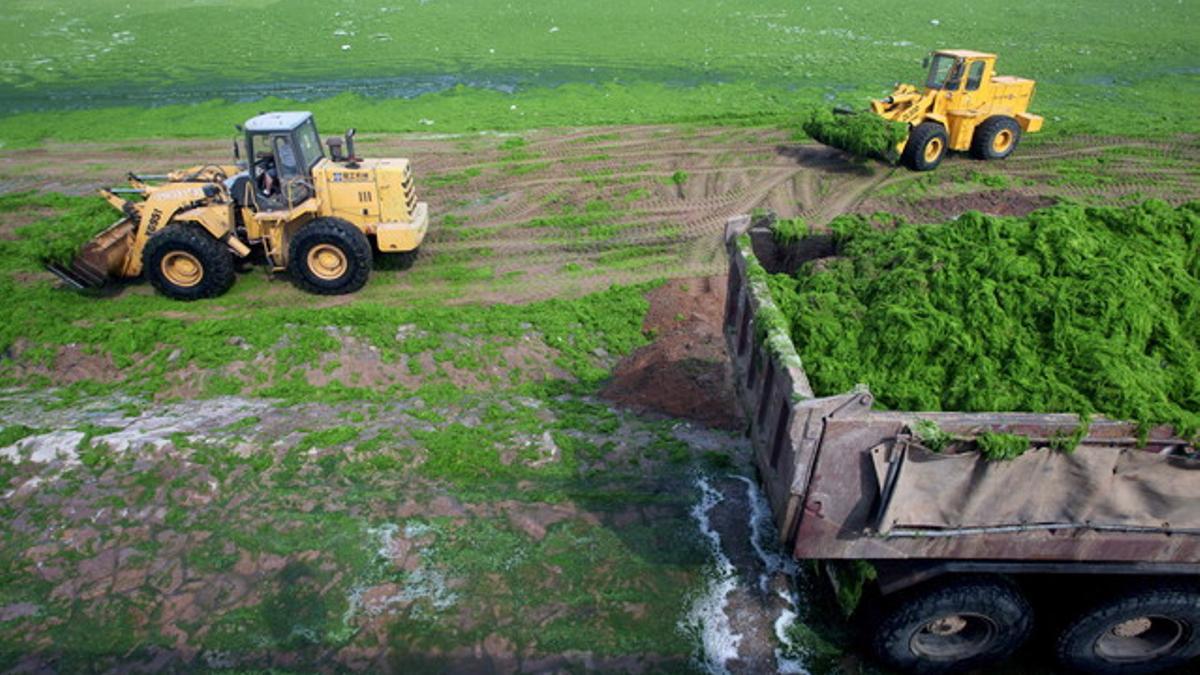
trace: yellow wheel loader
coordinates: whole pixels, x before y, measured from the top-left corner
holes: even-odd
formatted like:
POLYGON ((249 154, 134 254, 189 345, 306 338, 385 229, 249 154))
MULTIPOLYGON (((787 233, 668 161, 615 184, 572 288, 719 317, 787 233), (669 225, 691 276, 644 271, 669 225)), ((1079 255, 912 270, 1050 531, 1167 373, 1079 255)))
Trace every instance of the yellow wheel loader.
POLYGON ((357 291, 365 284, 372 268, 374 250, 414 258, 428 228, 428 205, 417 200, 411 168, 407 159, 359 159, 354 152, 354 129, 341 138, 328 138, 329 156, 324 153, 312 114, 305 112, 278 112, 258 115, 241 126, 243 152, 235 140, 233 164, 201 166, 161 176, 129 176, 130 187, 101 190, 101 194, 124 216, 88 243, 69 266, 50 265, 50 270, 75 288, 99 287, 112 278, 145 277, 157 290, 174 299, 189 300, 218 296, 228 290, 235 280, 235 260, 259 255, 271 271, 287 271, 297 287, 317 294, 341 294, 357 291))
POLYGON ((907 137, 885 153, 915 171, 927 171, 937 167, 949 151, 967 151, 975 158, 988 160, 1003 159, 1012 153, 1024 133, 1035 133, 1043 127, 1043 117, 1027 112, 1035 91, 1035 80, 995 74, 996 55, 968 50, 938 50, 924 60, 929 72, 923 90, 908 84, 898 84, 890 96, 871 102, 870 112, 886 121, 908 125, 907 137))

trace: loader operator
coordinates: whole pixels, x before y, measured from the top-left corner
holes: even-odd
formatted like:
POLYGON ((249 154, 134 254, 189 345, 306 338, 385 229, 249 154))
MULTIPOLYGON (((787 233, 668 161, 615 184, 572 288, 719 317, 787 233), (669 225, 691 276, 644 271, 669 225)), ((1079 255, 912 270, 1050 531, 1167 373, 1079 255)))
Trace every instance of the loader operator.
POLYGON ((273 155, 269 153, 261 153, 259 157, 255 163, 254 170, 255 181, 261 195, 268 197, 272 196, 278 192, 278 176, 273 155))

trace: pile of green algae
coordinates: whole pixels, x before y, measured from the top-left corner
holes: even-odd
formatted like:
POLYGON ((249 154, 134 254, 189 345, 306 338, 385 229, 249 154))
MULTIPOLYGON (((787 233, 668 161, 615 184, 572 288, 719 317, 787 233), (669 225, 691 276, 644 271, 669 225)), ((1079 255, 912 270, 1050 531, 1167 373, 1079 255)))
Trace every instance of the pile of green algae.
POLYGON ((1200 201, 1173 207, 1159 200, 1122 208, 1057 205, 1020 218, 968 213, 950 222, 925 226, 898 222, 886 217, 843 216, 831 223, 837 256, 806 263, 793 275, 778 274, 768 277, 773 297, 789 321, 794 342, 817 396, 835 395, 866 382, 882 407, 903 410, 1070 412, 1136 421, 1143 431, 1160 424, 1171 424, 1177 433, 1192 439, 1200 428, 1200 201))
POLYGON ((909 125, 884 119, 872 113, 860 112, 853 114, 835 114, 831 110, 812 110, 803 123, 803 131, 812 138, 826 145, 840 149, 860 157, 873 157, 894 163, 900 158, 896 147, 908 137, 909 125))

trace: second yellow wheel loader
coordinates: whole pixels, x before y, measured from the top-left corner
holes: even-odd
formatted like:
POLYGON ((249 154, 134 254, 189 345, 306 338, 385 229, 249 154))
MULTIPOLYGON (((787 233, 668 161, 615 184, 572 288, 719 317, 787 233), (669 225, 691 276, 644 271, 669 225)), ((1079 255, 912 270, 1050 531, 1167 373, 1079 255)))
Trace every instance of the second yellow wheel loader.
POLYGON ((884 153, 919 172, 936 168, 949 151, 966 151, 976 158, 989 160, 1002 159, 1011 154, 1024 134, 1038 132, 1043 126, 1043 117, 1027 112, 1035 91, 1035 80, 995 74, 996 55, 968 50, 937 50, 927 58, 928 75, 923 90, 908 84, 898 84, 890 96, 871 102, 870 113, 889 122, 907 124, 907 137, 884 153))
MULTIPOLYGON (((342 138, 328 138, 330 156, 326 158, 312 114, 303 111, 259 114, 241 126, 245 160, 228 165, 207 165, 155 177, 129 176, 130 188, 101 190, 102 194, 124 217, 89 242, 69 266, 50 266, 51 271, 76 288, 99 287, 111 278, 145 277, 161 294, 184 301, 217 296, 229 289, 235 280, 235 260, 259 253, 271 271, 287 271, 299 288, 319 294, 346 294, 362 288, 371 272, 374 250, 414 257, 428 229, 428 205, 417 200, 410 164, 407 159, 360 159, 355 155, 353 129, 342 138)), ((235 142, 235 161, 243 155, 235 142)))

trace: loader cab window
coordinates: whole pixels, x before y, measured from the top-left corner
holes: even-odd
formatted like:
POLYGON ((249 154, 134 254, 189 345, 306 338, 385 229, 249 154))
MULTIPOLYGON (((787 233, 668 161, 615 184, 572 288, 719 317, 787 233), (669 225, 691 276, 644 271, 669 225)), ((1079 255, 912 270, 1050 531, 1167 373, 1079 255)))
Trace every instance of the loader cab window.
POLYGON ((260 193, 269 196, 278 191, 279 178, 278 169, 270 134, 264 133, 257 133, 247 135, 247 153, 250 164, 250 173, 260 193))
POLYGON ((968 69, 966 91, 977 91, 980 87, 982 82, 986 64, 985 61, 978 60, 971 63, 968 69))
POLYGON ((307 164, 302 144, 297 143, 297 136, 293 133, 276 135, 272 137, 274 152, 279 173, 281 193, 290 209, 312 197, 312 190, 310 181, 311 173, 311 166, 307 164))
POLYGON ((273 138, 272 148, 277 168, 283 180, 306 174, 302 167, 301 159, 298 155, 290 137, 281 135, 273 138))
POLYGON ((947 88, 947 84, 952 86, 948 88, 955 88, 960 79, 959 75, 961 67, 955 57, 947 55, 936 55, 932 62, 926 87, 933 89, 947 88))
POLYGON ((260 196, 269 201, 263 203, 268 210, 281 209, 285 198, 288 205, 295 205, 311 197, 310 179, 312 167, 324 157, 313 120, 309 119, 295 129, 252 133, 247 135, 247 149, 251 162, 251 174, 260 196))
POLYGON ((301 159, 301 163, 306 172, 311 170, 324 156, 319 137, 313 120, 310 118, 299 126, 294 133, 301 159))

